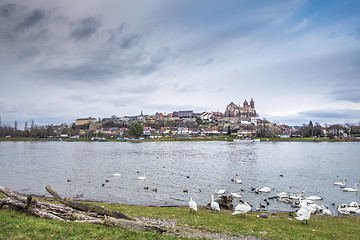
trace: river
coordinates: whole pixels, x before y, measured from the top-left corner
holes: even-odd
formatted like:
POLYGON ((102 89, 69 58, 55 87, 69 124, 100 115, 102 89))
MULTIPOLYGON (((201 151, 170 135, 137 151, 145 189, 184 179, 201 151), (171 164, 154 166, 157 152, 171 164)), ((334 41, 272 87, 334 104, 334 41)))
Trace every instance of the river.
MULTIPOLYGON (((8 187, 21 193, 49 196, 44 187, 49 185, 65 197, 70 197, 72 193, 76 198, 127 204, 160 206, 187 205, 191 196, 201 206, 207 205, 211 200, 211 195, 217 189, 226 189, 226 194, 233 192, 241 192, 243 201, 249 202, 255 211, 261 205, 266 205, 265 211, 275 212, 280 211, 295 211, 290 205, 269 199, 270 206, 265 204, 264 199, 275 196, 277 187, 282 192, 297 194, 305 189, 307 196, 316 195, 324 198, 317 204, 324 204, 336 215, 335 205, 342 203, 359 202, 359 194, 343 192, 341 188, 333 184, 347 178, 347 187, 354 188, 354 184, 360 182, 360 143, 354 142, 338 143, 316 142, 262 142, 250 143, 228 142, 144 142, 140 143, 122 142, 0 142, 0 185, 8 187), (256 194, 250 190, 249 185, 256 188, 268 187, 272 188, 271 192, 256 194), (237 177, 244 182, 240 184, 231 181, 237 177), (146 180, 136 179, 146 173, 146 180), (112 174, 122 174, 116 177, 112 174)), ((235 198, 234 206, 240 201, 235 198)))

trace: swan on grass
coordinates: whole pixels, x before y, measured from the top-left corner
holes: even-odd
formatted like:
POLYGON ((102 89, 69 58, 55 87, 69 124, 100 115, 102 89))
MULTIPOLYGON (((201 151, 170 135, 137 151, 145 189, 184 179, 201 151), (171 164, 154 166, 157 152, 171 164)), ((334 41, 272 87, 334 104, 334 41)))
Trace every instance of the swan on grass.
POLYGON ((302 221, 303 224, 305 220, 307 225, 308 223, 308 219, 309 221, 311 213, 308 209, 302 208, 301 208, 296 212, 297 216, 298 217, 295 217, 297 220, 302 221))
POLYGON ((344 177, 343 182, 335 182, 334 185, 339 185, 337 186, 344 187, 346 184, 346 180, 344 177))
POLYGON ((331 215, 331 211, 325 206, 324 205, 320 205, 321 207, 321 211, 322 211, 324 215, 331 215))
POLYGON ((146 174, 145 172, 144 176, 141 176, 136 179, 140 180, 146 180, 146 174))
POLYGON ((343 191, 348 192, 358 192, 358 188, 359 184, 357 182, 355 185, 355 189, 353 188, 344 188, 343 191))
POLYGON ((189 205, 190 211, 193 211, 191 210, 196 211, 197 211, 197 206, 196 202, 191 199, 193 198, 190 198, 189 205))
POLYGON ((211 207, 214 212, 219 211, 220 211, 220 208, 219 203, 214 201, 214 197, 215 196, 211 195, 211 199, 212 199, 211 203, 211 207))
POLYGON ((245 214, 251 210, 251 206, 246 202, 242 203, 244 204, 239 204, 235 207, 235 211, 231 214, 233 215, 240 214, 244 217, 245 217, 245 214))

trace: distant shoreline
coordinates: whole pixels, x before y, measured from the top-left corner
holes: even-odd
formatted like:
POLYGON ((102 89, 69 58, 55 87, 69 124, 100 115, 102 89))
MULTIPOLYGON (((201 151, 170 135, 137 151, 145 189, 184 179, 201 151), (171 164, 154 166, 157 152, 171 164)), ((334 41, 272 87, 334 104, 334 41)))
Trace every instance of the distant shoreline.
MULTIPOLYGON (((188 141, 186 142, 207 141, 224 141, 231 142, 237 138, 230 136, 232 137, 226 136, 222 136, 220 137, 179 137, 151 139, 130 139, 124 140, 108 139, 105 141, 112 142, 132 142, 136 143, 147 142, 181 142, 188 141)), ((260 139, 260 142, 360 142, 360 138, 332 138, 334 139, 326 138, 254 138, 256 139, 260 139)), ((0 142, 54 142, 58 141, 71 142, 99 142, 97 141, 93 141, 85 139, 74 139, 68 138, 64 139, 58 138, 42 138, 20 137, 0 137, 0 142)))

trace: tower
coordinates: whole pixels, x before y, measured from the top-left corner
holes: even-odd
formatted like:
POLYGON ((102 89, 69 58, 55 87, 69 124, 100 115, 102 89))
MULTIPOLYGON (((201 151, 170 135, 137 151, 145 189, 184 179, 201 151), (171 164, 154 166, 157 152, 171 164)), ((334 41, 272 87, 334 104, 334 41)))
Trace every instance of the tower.
POLYGON ((251 108, 254 108, 254 102, 253 98, 251 98, 250 105, 251 108))

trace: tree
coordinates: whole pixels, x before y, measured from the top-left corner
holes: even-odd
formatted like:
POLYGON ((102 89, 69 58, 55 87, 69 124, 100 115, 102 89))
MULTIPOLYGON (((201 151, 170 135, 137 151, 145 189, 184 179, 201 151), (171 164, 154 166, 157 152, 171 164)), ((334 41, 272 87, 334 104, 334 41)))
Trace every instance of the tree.
POLYGON ((132 124, 129 130, 129 134, 130 136, 138 138, 139 137, 143 134, 143 125, 139 123, 136 122, 132 124))
POLYGON ((227 135, 231 135, 231 130, 230 125, 228 126, 227 135))

